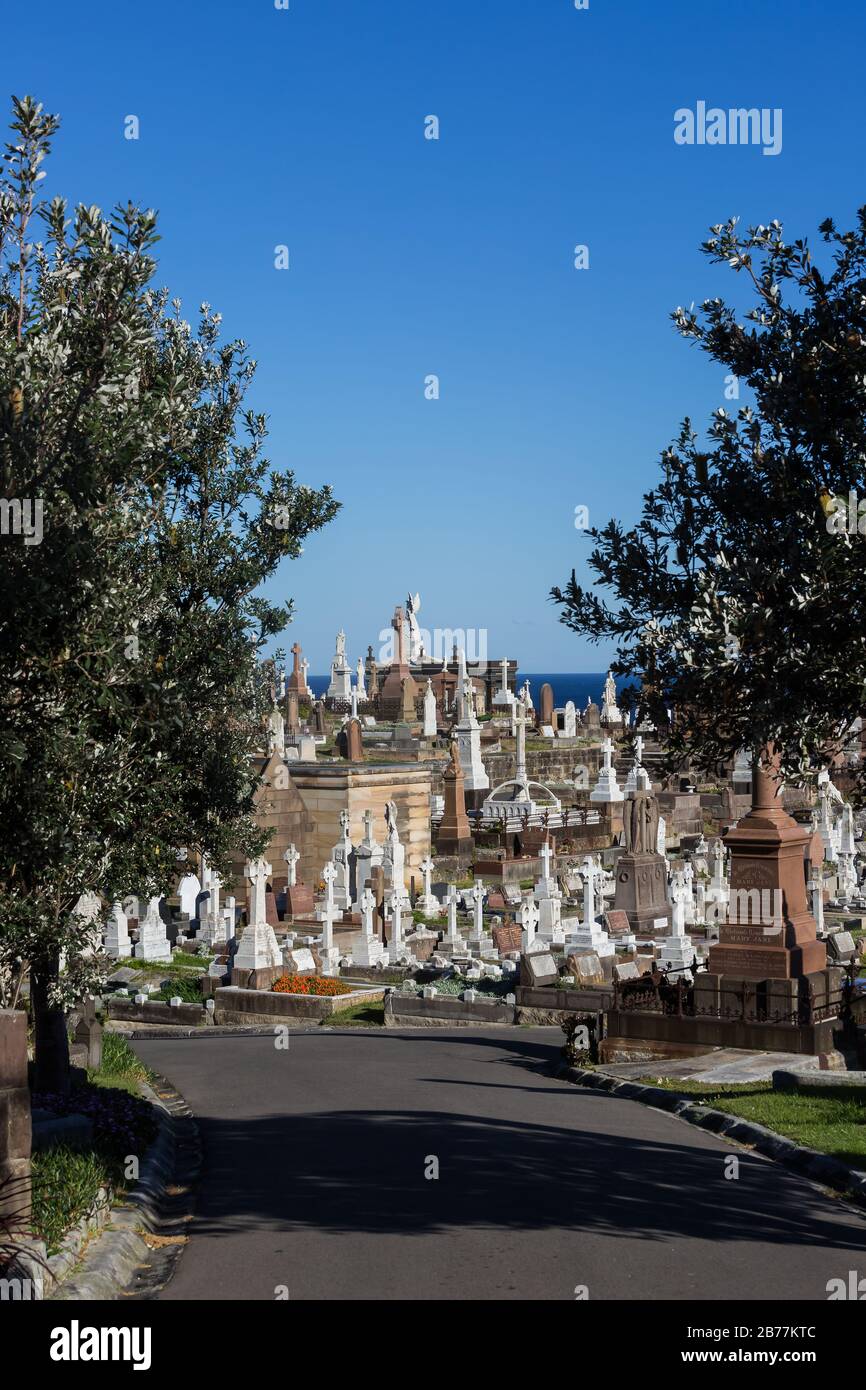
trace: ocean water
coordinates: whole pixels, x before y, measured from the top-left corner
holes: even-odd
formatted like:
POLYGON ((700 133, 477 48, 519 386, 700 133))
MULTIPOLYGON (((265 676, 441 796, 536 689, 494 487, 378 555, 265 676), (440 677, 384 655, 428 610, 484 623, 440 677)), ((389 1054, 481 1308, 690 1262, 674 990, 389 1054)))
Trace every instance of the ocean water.
MULTIPOLYGON (((518 670, 517 680, 519 689, 528 679, 533 702, 537 706, 542 685, 549 682, 553 690, 555 707, 561 708, 571 699, 580 711, 585 708, 588 699, 594 700, 596 704, 601 705, 606 672, 586 673, 535 673, 518 670)), ((308 678, 308 683, 315 696, 324 695, 329 683, 330 675, 320 676, 310 674, 308 678)), ((625 678, 617 681, 617 690, 625 688, 629 683, 625 678)))
MULTIPOLYGON (((600 707, 603 699, 603 688, 608 672, 594 673, 540 673, 524 672, 519 670, 517 676, 518 690, 528 679, 534 706, 538 705, 541 687, 546 683, 551 685, 554 697, 554 706, 561 709, 570 699, 579 710, 583 710, 590 698, 600 707)), ((616 681, 618 691, 624 688, 630 683, 624 679, 616 681)))

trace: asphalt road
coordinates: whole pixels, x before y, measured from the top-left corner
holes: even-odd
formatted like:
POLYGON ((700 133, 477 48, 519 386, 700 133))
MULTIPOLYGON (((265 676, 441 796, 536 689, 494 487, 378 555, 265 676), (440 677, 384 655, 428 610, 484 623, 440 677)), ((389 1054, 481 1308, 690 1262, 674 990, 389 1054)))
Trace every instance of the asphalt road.
POLYGON ((548 1068, 563 1035, 552 1029, 360 1031, 294 1033, 285 1052, 268 1037, 228 1037, 136 1042, 138 1055, 173 1082, 199 1118, 205 1152, 202 1185, 191 1239, 162 1298, 251 1300, 304 1299, 574 1299, 577 1286, 586 1286, 590 1299, 825 1299, 828 1279, 866 1271, 866 1220, 793 1174, 661 1112, 552 1079, 548 1068), (725 1158, 739 1157, 739 1178, 725 1178, 725 1158))

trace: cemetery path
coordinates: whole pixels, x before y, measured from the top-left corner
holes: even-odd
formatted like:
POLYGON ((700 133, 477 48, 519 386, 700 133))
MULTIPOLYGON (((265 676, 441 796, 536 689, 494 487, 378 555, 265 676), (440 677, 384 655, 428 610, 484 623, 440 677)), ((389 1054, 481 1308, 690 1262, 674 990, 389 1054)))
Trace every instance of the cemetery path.
POLYGON ((272 1300, 281 1286, 291 1299, 573 1299, 578 1285, 596 1299, 826 1299, 826 1281, 866 1267, 866 1220, 796 1175, 660 1111, 554 1079, 548 1069, 563 1040, 558 1028, 451 1030, 315 1030, 292 1032, 289 1050, 276 1050, 273 1038, 249 1036, 137 1041, 136 1052, 180 1089, 199 1120, 204 1150, 202 1185, 190 1241, 162 1298, 272 1300), (725 1159, 735 1153, 740 1177, 725 1178, 725 1159))

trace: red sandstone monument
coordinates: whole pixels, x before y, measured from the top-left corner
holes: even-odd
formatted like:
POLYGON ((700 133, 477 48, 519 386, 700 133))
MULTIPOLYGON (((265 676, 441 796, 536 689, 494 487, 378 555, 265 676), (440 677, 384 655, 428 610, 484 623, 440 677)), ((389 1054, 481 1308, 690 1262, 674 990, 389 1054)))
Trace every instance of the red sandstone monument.
POLYGON ((826 947, 818 940, 815 921, 809 909, 804 871, 804 854, 811 832, 798 824, 783 810, 777 758, 756 760, 753 777, 752 809, 724 838, 731 851, 731 920, 720 924, 720 940, 710 948, 708 970, 711 974, 748 980, 793 979, 826 969, 826 947))

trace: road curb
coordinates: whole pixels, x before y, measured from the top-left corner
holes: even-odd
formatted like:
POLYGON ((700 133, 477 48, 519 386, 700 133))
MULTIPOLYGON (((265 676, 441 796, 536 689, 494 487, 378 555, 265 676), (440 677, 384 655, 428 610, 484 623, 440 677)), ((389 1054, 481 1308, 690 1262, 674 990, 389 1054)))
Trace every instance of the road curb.
MULTIPOLYGON (((185 1027, 166 1025, 128 1025, 121 1030, 109 1029, 130 1040, 167 1040, 208 1039, 218 1037, 265 1036, 273 1038, 276 1026, 282 1026, 280 1020, 276 1020, 275 1024, 270 1026, 245 1026, 219 1025, 204 1027, 185 1027)), ((303 1022, 299 1020, 285 1024, 293 1031, 316 1031, 317 1025, 304 1028, 303 1022)))
POLYGON ((49 1296, 52 1301, 114 1300, 135 1295, 147 1281, 143 1275, 153 1263, 154 1252, 145 1237, 158 1234, 166 1243, 162 1264, 160 1287, 169 1279, 186 1241, 186 1228, 191 1217, 201 1164, 201 1146, 197 1123, 182 1096, 158 1073, 152 1085, 143 1084, 142 1093, 156 1108, 159 1133, 142 1159, 139 1178, 117 1206, 112 1207, 101 1230, 87 1243, 93 1232, 84 1232, 76 1250, 64 1252, 62 1268, 51 1272, 59 1282, 49 1296))
POLYGON ((799 1145, 761 1125, 689 1100, 670 1091, 633 1081, 621 1081, 598 1072, 585 1070, 562 1061, 553 1069, 558 1077, 588 1089, 600 1090, 624 1099, 630 1099, 668 1113, 691 1124, 756 1150, 763 1156, 819 1183, 859 1206, 866 1208, 866 1172, 852 1168, 829 1156, 799 1145))

